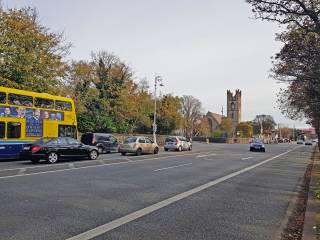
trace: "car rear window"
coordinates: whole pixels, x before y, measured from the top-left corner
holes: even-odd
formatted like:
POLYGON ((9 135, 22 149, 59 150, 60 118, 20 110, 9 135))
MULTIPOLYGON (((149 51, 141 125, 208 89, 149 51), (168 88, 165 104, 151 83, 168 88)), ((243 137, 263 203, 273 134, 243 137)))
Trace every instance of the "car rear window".
POLYGON ((81 137, 81 142, 87 145, 93 144, 92 143, 93 134, 91 133, 85 133, 87 134, 83 134, 81 137))
POLYGON ((176 142, 176 138, 167 138, 166 137, 165 142, 176 142))

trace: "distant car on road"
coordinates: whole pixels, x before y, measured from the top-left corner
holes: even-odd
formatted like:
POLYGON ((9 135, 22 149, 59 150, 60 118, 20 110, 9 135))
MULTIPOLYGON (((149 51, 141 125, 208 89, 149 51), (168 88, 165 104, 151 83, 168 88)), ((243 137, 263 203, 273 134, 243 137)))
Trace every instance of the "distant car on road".
POLYGON ((297 144, 304 144, 304 140, 300 139, 298 139, 297 142, 297 144))
POLYGON ((191 151, 192 149, 192 144, 187 138, 178 136, 170 136, 165 139, 164 149, 165 151, 172 150, 180 151, 187 150, 191 151))
POLYGON ((88 158, 92 160, 97 159, 99 155, 98 148, 92 146, 86 145, 82 143, 77 140, 70 137, 60 137, 56 138, 42 138, 35 142, 31 144, 27 144, 25 145, 21 154, 24 159, 28 159, 37 164, 41 160, 45 160, 51 164, 55 163, 61 159, 76 158, 88 158))
POLYGON ((144 153, 149 153, 158 154, 159 150, 159 146, 150 139, 148 137, 138 136, 131 136, 133 137, 128 137, 124 142, 124 143, 119 145, 119 151, 122 155, 126 155, 126 153, 134 153, 138 156, 144 153))
POLYGON ((256 151, 265 152, 265 146, 261 140, 259 139, 254 139, 250 144, 250 151, 256 151))
POLYGON ((312 140, 309 140, 309 139, 305 141, 305 145, 313 145, 312 140))
POLYGON ((312 142, 314 143, 318 143, 318 139, 313 139, 312 142))
POLYGON ((87 145, 97 146, 95 147, 97 147, 100 154, 104 153, 117 152, 118 152, 119 144, 119 143, 116 137, 115 138, 112 134, 100 133, 83 133, 81 137, 81 142, 87 145))

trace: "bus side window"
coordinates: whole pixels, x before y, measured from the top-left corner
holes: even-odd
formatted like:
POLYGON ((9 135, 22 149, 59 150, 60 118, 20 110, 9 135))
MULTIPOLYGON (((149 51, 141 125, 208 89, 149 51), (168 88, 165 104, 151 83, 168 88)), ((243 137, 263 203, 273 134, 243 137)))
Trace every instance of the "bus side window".
POLYGON ((11 104, 21 106, 27 106, 32 107, 33 105, 33 97, 29 96, 14 94, 9 94, 9 104, 11 104))
POLYGON ((72 125, 59 125, 58 133, 59 137, 69 137, 76 138, 76 127, 72 125))
POLYGON ((7 138, 20 138, 21 136, 21 124, 17 122, 8 122, 7 125, 7 138))
POLYGON ((0 103, 5 104, 6 102, 6 93, 2 92, 0 92, 0 103))
POLYGON ((0 139, 3 139, 5 136, 5 122, 0 122, 0 139))
POLYGON ((55 104, 55 109, 57 110, 72 111, 72 104, 70 102, 62 101, 56 101, 55 104))
POLYGON ((54 107, 54 101, 49 99, 39 98, 35 98, 35 107, 50 109, 54 107))

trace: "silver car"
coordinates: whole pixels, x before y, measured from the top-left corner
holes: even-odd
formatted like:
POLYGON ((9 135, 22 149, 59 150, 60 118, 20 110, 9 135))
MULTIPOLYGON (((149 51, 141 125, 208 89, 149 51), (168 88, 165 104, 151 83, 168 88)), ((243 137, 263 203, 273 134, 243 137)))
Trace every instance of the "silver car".
POLYGON ((119 151, 122 155, 126 155, 126 153, 135 153, 136 155, 140 155, 144 153, 149 153, 158 154, 159 150, 159 146, 150 139, 148 137, 136 136, 131 136, 133 137, 128 137, 124 142, 124 143, 119 146, 119 151))
POLYGON ((191 151, 192 149, 192 144, 187 138, 179 136, 170 136, 165 139, 164 149, 165 151, 172 150, 180 151, 187 150, 191 151))

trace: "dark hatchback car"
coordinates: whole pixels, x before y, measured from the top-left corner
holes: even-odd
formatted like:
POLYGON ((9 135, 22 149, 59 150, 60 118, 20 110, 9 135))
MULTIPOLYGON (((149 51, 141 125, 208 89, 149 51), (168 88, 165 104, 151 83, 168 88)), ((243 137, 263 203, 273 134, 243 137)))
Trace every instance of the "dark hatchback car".
POLYGON ((35 163, 37 163, 41 160, 45 160, 49 163, 53 164, 54 163, 61 159, 80 158, 85 158, 93 160, 97 159, 99 155, 98 149, 95 147, 86 145, 70 137, 60 137, 56 138, 42 138, 35 142, 31 144, 26 144, 23 148, 21 154, 21 158, 30 160, 35 163))
POLYGON ((250 151, 256 151, 265 152, 265 147, 263 143, 260 139, 254 139, 250 144, 250 151))
POLYGON ((104 133, 83 133, 81 137, 81 142, 87 145, 95 146, 97 147, 100 154, 103 153, 118 152, 119 146, 119 141, 113 135, 104 133))

